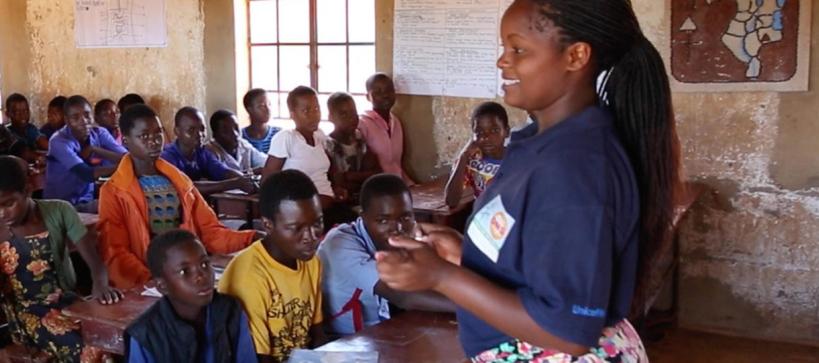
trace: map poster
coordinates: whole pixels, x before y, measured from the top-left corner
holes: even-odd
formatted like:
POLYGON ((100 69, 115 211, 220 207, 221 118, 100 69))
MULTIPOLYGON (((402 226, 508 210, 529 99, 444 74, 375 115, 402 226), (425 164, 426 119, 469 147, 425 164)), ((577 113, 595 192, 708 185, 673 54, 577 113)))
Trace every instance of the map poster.
POLYGON ((670 0, 671 12, 671 49, 670 64, 673 91, 710 92, 741 91, 804 91, 808 90, 811 22, 811 0, 670 0))

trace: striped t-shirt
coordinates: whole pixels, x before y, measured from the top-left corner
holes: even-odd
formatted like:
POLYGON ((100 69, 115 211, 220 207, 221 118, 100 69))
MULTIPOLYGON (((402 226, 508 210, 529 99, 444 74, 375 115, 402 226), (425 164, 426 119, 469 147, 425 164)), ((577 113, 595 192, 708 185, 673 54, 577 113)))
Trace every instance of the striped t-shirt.
POLYGON ((263 153, 267 154, 269 150, 272 137, 281 129, 277 127, 269 126, 267 134, 263 138, 257 139, 252 138, 248 133, 248 127, 242 129, 242 137, 246 140, 256 149, 263 153))

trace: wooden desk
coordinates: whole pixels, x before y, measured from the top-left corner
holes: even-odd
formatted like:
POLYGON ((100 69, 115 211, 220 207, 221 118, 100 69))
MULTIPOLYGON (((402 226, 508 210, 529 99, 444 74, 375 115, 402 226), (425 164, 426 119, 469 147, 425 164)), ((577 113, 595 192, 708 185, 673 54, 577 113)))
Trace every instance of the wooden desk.
POLYGON ((429 222, 437 224, 447 225, 462 230, 474 201, 474 195, 471 189, 464 189, 459 205, 454 208, 450 208, 445 201, 445 179, 414 186, 410 188, 413 199, 413 208, 416 215, 416 219, 420 222, 429 222))
POLYGON ((467 361, 457 336, 457 324, 454 314, 407 311, 392 319, 367 328, 354 335, 345 337, 320 347, 316 350, 325 351, 355 352, 368 351, 378 351, 380 363, 427 362, 446 363, 467 361))
MULTIPOLYGON (((458 206, 452 209, 445 202, 445 180, 438 180, 432 182, 414 186, 410 188, 413 199, 413 208, 418 222, 428 222, 453 226, 465 222, 474 199, 472 191, 468 189, 464 190, 462 198, 458 206)), ((209 196, 214 201, 214 210, 220 219, 224 218, 245 219, 248 223, 252 223, 253 219, 259 217, 258 205, 259 199, 258 194, 249 195, 244 193, 230 191, 232 192, 216 193, 209 196)))
MULTIPOLYGON (((124 354, 124 342, 123 333, 126 328, 145 311, 151 307, 159 299, 155 297, 141 296, 142 288, 137 288, 125 292, 125 298, 121 302, 111 305, 100 305, 96 300, 76 302, 63 310, 64 315, 81 321, 81 333, 85 344, 99 348, 103 351, 120 355, 124 354)), ((235 255, 212 255, 211 259, 214 270, 222 272, 235 255)), ((221 275, 217 273, 215 277, 215 283, 221 275)))
POLYGON ((215 214, 221 219, 243 219, 252 226, 253 220, 259 216, 258 206, 259 198, 258 194, 251 195, 241 192, 232 191, 212 194, 208 197, 213 201, 215 214))
POLYGON ((116 304, 110 305, 103 305, 95 300, 77 302, 62 310, 64 314, 81 322, 81 332, 84 343, 98 348, 106 352, 124 355, 124 341, 123 334, 125 329, 138 317, 160 299, 153 297, 140 296, 142 288, 125 292, 125 299, 116 304))

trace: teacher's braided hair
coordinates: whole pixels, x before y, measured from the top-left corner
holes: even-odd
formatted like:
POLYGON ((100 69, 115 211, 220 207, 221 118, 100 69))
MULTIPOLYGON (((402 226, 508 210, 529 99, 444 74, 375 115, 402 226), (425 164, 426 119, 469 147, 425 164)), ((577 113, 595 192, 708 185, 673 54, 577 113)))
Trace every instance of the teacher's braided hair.
POLYGON ((636 288, 630 316, 643 315, 643 307, 651 288, 649 274, 660 253, 660 246, 669 246, 674 208, 674 194, 679 186, 679 150, 668 78, 663 61, 658 51, 645 37, 629 0, 527 0, 534 4, 538 13, 532 17, 532 28, 543 31, 548 24, 558 28, 561 44, 567 46, 576 42, 587 42, 592 48, 592 65, 595 69, 600 104, 610 109, 614 116, 616 131, 631 160, 637 179, 640 196, 640 254, 636 288))

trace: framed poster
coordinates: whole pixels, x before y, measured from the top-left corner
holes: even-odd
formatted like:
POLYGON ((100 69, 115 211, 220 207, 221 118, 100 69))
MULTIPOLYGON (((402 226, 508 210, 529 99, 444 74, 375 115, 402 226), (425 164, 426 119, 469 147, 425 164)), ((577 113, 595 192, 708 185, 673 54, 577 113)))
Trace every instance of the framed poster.
POLYGON ((757 91, 806 91, 808 87, 810 60, 811 0, 670 0, 671 51, 670 57, 671 82, 673 91, 694 92, 757 91))

